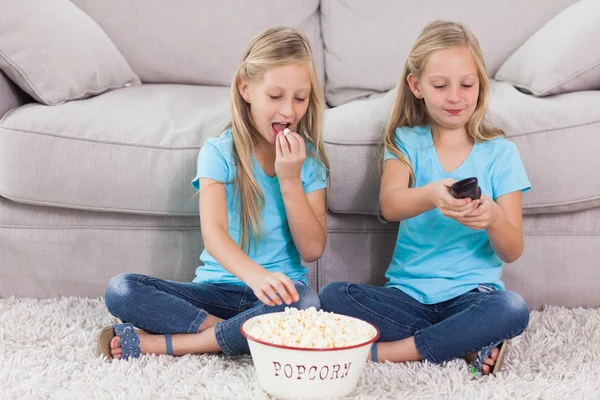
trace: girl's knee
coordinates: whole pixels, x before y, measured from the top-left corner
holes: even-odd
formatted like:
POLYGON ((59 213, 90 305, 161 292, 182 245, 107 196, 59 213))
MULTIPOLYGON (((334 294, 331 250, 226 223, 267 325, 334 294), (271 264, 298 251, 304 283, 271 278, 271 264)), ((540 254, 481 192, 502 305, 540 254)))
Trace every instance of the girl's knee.
POLYGON ((346 289, 349 283, 345 282, 333 282, 327 284, 320 289, 319 296, 322 303, 323 303, 332 298, 338 298, 346 289))
POLYGON ((512 291, 505 290, 500 292, 502 295, 502 300, 501 305, 507 321, 510 321, 511 325, 520 330, 519 334, 523 332, 528 326, 530 315, 528 305, 521 295, 512 291))
POLYGON ((299 301, 293 305, 298 309, 307 309, 314 306, 317 310, 321 310, 321 305, 320 298, 314 290, 307 286, 301 285, 297 285, 296 288, 298 292, 299 297, 299 301))
POLYGON ((321 306, 325 311, 345 314, 349 313, 348 309, 354 302, 350 293, 350 292, 356 284, 345 282, 333 282, 324 286, 319 293, 319 295, 321 302, 321 306))
POLYGON ((132 274, 120 274, 115 276, 110 280, 105 293, 105 303, 109 311, 114 315, 117 307, 128 297, 132 287, 132 274))

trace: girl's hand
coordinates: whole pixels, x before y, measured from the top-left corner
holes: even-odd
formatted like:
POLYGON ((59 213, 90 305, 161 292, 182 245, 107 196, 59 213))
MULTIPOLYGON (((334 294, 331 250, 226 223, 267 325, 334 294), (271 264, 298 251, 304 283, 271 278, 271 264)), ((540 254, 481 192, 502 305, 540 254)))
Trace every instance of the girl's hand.
POLYGON ((257 298, 268 306, 281 305, 283 300, 288 305, 299 300, 299 295, 293 283, 285 274, 278 272, 271 272, 265 271, 250 282, 248 282, 248 286, 252 289, 257 298))
POLYGON ((306 157, 306 150, 305 143, 302 137, 296 133, 285 129, 290 133, 279 133, 276 138, 276 151, 275 170, 280 182, 288 180, 300 179, 300 174, 303 163, 306 157))
POLYGON ((462 217, 454 218, 460 223, 472 229, 477 230, 486 229, 495 223, 502 210, 498 204, 490 198, 482 194, 479 200, 480 204, 478 208, 468 215, 462 217))
POLYGON ((435 206, 446 217, 455 219, 464 217, 471 214, 477 207, 479 203, 479 200, 463 199, 455 199, 450 193, 450 186, 457 181, 453 179, 448 178, 428 184, 430 187, 431 199, 435 206))

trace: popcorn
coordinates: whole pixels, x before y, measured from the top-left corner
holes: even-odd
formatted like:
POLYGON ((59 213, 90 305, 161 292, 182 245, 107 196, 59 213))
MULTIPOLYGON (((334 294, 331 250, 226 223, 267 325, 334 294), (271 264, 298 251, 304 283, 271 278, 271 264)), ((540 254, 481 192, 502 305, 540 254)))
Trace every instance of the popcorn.
POLYGON ((291 132, 290 131, 288 128, 287 128, 285 128, 283 132, 285 136, 286 135, 291 132))
POLYGON ((255 322, 250 328, 248 334, 254 338, 272 344, 303 348, 337 348, 357 345, 371 340, 376 334, 376 330, 370 325, 365 322, 349 317, 321 310, 317 311, 315 307, 304 310, 299 310, 295 308, 286 307, 284 312, 268 314, 257 317, 255 322))

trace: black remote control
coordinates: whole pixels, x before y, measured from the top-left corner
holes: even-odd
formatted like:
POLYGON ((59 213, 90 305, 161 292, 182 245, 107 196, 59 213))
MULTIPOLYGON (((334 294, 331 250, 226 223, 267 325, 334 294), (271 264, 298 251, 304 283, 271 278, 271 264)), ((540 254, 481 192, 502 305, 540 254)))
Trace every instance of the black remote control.
POLYGON ((481 196, 481 190, 478 185, 478 181, 476 177, 471 177, 459 181, 453 184, 450 189, 450 194, 454 197, 458 199, 466 198, 470 198, 473 200, 479 199, 481 196))

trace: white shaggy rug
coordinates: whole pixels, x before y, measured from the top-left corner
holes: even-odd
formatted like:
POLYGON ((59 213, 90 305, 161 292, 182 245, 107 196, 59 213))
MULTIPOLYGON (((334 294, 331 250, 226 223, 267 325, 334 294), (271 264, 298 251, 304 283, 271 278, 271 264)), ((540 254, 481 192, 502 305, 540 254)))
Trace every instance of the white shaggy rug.
MULTIPOLYGON (((165 356, 144 356, 138 360, 109 362, 99 356, 96 349, 96 336, 100 328, 115 321, 108 313, 101 299, 71 297, 46 300, 8 298, 0 299, 0 399, 166 399, 183 398, 206 399, 259 399, 268 398, 259 387, 250 356, 229 358, 213 355, 175 357, 165 356)), ((442 367, 423 363, 379 364, 367 363, 357 388, 349 398, 362 399, 600 399, 600 309, 569 309, 549 307, 541 312, 533 311, 530 325, 524 335, 513 340, 502 372, 496 376, 471 381, 465 362, 456 360, 442 367)))

